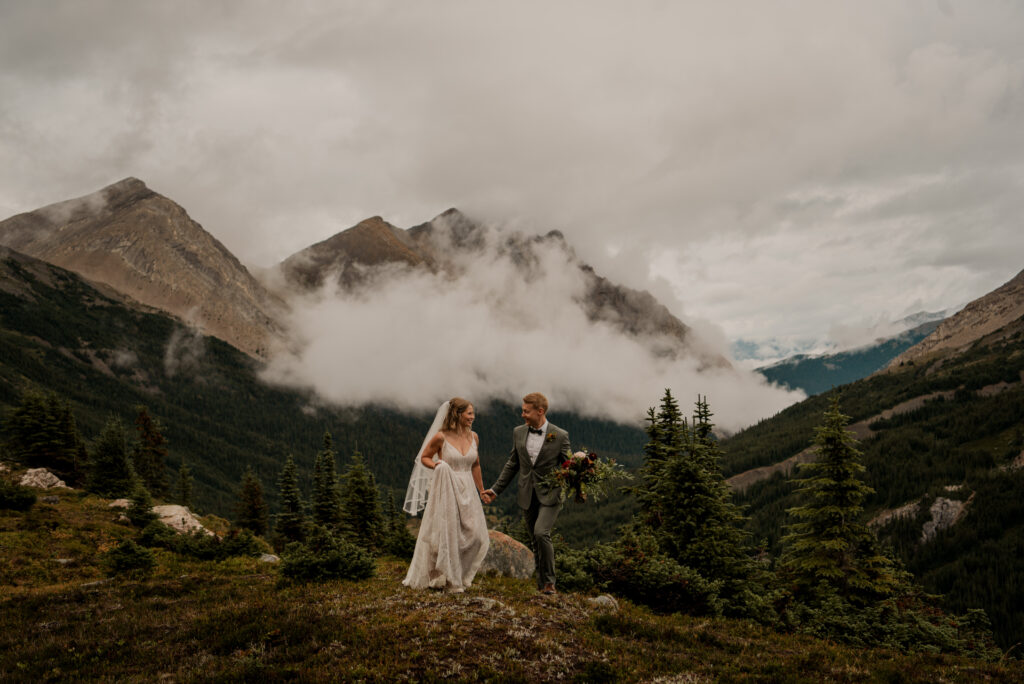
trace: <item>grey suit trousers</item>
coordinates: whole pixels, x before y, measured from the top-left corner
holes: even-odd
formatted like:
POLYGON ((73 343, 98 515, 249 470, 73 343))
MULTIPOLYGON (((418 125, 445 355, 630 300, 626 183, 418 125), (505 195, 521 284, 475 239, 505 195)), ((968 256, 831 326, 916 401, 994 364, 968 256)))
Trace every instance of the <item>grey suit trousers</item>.
POLYGON ((551 532, 561 507, 561 503, 553 505, 542 505, 534 492, 530 507, 523 510, 524 515, 529 531, 532 536, 535 554, 538 588, 542 589, 546 583, 555 584, 555 569, 554 550, 551 538, 551 532))

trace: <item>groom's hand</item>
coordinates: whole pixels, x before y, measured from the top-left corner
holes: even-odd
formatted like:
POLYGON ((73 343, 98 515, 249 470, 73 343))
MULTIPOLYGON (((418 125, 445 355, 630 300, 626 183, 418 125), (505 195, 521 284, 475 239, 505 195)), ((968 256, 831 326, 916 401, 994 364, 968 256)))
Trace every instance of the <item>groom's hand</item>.
POLYGON ((480 494, 481 498, 484 504, 489 504, 493 502, 496 497, 496 495, 492 489, 487 489, 480 494))

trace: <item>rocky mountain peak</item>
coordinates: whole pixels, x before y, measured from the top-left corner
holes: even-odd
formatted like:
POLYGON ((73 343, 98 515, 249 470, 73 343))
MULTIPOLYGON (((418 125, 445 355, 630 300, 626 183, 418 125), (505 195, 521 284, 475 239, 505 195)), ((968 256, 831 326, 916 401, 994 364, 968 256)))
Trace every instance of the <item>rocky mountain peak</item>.
POLYGON ((140 179, 127 178, 88 195, 51 205, 0 221, 0 244, 82 275, 89 280, 108 285, 139 302, 172 314, 254 356, 265 356, 284 336, 277 320, 285 304, 263 288, 229 250, 188 216, 181 206, 148 188, 140 179))

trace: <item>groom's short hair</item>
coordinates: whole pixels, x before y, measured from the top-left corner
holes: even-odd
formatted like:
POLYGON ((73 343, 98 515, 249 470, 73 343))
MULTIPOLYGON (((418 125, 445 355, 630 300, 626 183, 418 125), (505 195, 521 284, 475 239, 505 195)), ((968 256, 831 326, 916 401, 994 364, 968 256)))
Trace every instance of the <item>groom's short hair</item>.
POLYGON ((538 392, 532 392, 523 397, 523 403, 529 404, 546 413, 548 409, 548 400, 544 395, 538 392))

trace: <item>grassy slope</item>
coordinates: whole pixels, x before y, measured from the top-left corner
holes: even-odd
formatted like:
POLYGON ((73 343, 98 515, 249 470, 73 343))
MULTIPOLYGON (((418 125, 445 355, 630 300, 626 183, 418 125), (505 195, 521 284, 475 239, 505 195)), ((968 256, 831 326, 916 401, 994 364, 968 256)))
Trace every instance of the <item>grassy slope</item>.
POLYGON ((615 614, 594 609, 582 595, 538 596, 531 582, 484 576, 463 596, 407 590, 399 584, 408 566, 394 559, 379 560, 377 577, 359 582, 335 581, 304 586, 279 587, 275 567, 253 559, 201 562, 158 551, 158 569, 150 579, 103 582, 98 554, 134 532, 115 521, 106 501, 64 489, 55 503, 39 503, 28 513, 0 512, 0 548, 7 562, 0 573, 0 679, 16 681, 206 681, 349 680, 388 681, 450 679, 458 681, 673 681, 852 682, 1021 681, 1024 665, 1014 660, 996 664, 952 657, 847 648, 809 638, 775 633, 746 622, 655 614, 622 601, 615 614))

